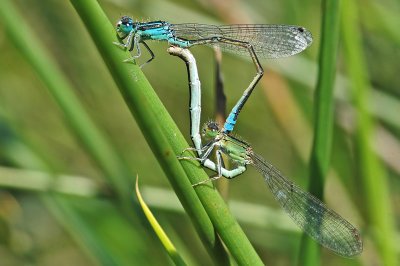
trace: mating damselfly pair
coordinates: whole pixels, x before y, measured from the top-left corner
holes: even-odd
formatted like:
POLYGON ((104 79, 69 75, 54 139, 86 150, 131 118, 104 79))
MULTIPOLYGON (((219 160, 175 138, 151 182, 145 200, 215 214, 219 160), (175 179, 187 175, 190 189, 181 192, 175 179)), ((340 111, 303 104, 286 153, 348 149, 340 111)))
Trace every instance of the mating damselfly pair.
MULTIPOLYGON (((157 40, 166 41, 171 45, 183 48, 189 48, 196 45, 217 45, 226 50, 243 55, 247 54, 252 58, 257 70, 257 74, 229 115, 222 129, 214 122, 208 122, 203 129, 202 134, 209 142, 202 147, 199 129, 200 117, 200 98, 199 88, 194 88, 196 83, 189 81, 191 92, 191 110, 199 109, 197 112, 191 112, 191 135, 199 157, 181 157, 181 159, 192 159, 200 161, 203 165, 217 172, 218 176, 193 185, 196 186, 222 176, 232 178, 246 171, 246 165, 253 165, 262 174, 275 198, 296 224, 300 227, 310 236, 324 246, 343 256, 349 257, 359 254, 362 250, 362 243, 360 234, 356 228, 314 196, 304 191, 286 178, 279 171, 260 156, 254 153, 250 145, 230 134, 235 125, 238 115, 263 73, 258 57, 271 58, 278 58, 293 55, 306 49, 312 42, 311 34, 304 27, 283 25, 233 25, 219 26, 189 23, 185 24, 172 24, 162 21, 157 21, 144 23, 134 22, 130 17, 123 17, 117 24, 117 30, 121 39, 127 39, 126 44, 117 44, 132 51, 136 46, 137 54, 125 61, 133 60, 141 55, 140 42, 149 50, 151 57, 145 64, 151 61, 155 56, 144 40, 157 40), (224 169, 222 161, 222 154, 226 154, 235 164, 235 168, 231 170, 224 169), (217 160, 216 164, 208 158, 214 150, 217 160)), ((190 73, 189 77, 198 75, 190 73)), ((197 71, 196 67, 190 69, 197 71)))

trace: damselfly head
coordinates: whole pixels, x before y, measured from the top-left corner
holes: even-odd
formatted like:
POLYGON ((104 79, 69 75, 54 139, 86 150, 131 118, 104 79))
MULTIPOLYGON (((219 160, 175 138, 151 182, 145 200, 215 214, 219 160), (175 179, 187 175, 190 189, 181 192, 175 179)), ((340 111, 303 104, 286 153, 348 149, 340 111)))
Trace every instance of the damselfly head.
POLYGON ((134 23, 132 18, 128 16, 124 16, 117 22, 116 27, 116 31, 121 34, 126 35, 128 35, 133 29, 134 23))
POLYGON ((206 139, 213 139, 219 134, 220 130, 219 124, 217 122, 213 121, 209 121, 205 123, 202 129, 202 136, 206 139))

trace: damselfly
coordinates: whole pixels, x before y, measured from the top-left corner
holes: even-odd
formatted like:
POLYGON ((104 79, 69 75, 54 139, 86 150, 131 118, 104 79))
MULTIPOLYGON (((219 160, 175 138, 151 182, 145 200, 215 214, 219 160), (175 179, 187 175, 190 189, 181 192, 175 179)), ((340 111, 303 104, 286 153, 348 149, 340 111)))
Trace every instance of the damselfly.
POLYGON ((145 62, 142 66, 154 59, 155 56, 145 41, 149 40, 166 41, 171 45, 183 48, 189 48, 196 45, 216 45, 227 51, 242 55, 249 55, 256 67, 257 73, 239 101, 233 108, 225 123, 223 131, 227 133, 233 130, 239 113, 263 74, 263 69, 259 61, 259 57, 264 58, 278 58, 287 57, 299 53, 308 47, 312 42, 312 36, 310 32, 303 27, 290 25, 243 24, 218 26, 213 25, 190 23, 174 24, 164 21, 140 22, 134 22, 132 18, 124 16, 117 23, 116 28, 119 38, 122 40, 126 39, 126 43, 115 43, 118 45, 131 51, 136 47, 137 54, 124 61, 132 61, 141 56, 140 42, 149 51, 151 58, 145 62))
POLYGON ((264 178, 273 195, 276 200, 286 212, 301 229, 311 237, 322 245, 343 256, 348 257, 354 256, 362 252, 363 246, 359 231, 351 224, 334 211, 330 209, 321 201, 309 193, 303 190, 285 177, 276 168, 254 152, 249 144, 220 130, 217 123, 212 121, 206 123, 202 131, 202 136, 211 141, 203 147, 205 151, 201 158, 185 157, 181 157, 181 159, 193 159, 198 160, 203 163, 214 149, 217 160, 217 176, 192 185, 197 186, 206 182, 220 178, 222 175, 221 171, 222 167, 222 154, 226 154, 237 166, 244 167, 247 165, 253 165, 264 178))

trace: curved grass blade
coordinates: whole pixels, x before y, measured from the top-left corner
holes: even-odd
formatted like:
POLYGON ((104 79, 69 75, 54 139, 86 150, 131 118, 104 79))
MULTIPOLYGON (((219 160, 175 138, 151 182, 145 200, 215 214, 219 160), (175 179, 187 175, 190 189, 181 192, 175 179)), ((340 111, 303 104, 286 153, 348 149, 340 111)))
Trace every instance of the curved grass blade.
POLYGON ((143 199, 139 190, 138 181, 139 177, 137 175, 135 188, 137 197, 140 205, 141 206, 144 213, 151 226, 158 237, 171 259, 174 261, 175 265, 187 265, 177 251, 175 247, 162 228, 143 199))

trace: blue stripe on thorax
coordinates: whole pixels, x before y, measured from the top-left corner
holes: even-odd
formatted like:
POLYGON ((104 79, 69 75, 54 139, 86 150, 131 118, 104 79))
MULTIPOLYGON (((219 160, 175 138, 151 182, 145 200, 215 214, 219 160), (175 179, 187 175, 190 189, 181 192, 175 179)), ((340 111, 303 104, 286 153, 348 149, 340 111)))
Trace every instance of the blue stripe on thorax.
POLYGON ((144 23, 138 27, 137 34, 139 34, 140 35, 142 40, 149 40, 168 41, 169 44, 181 47, 181 48, 185 48, 189 47, 189 42, 186 40, 181 39, 174 36, 170 28, 169 27, 169 23, 163 22, 159 21, 161 22, 156 22, 144 23))

